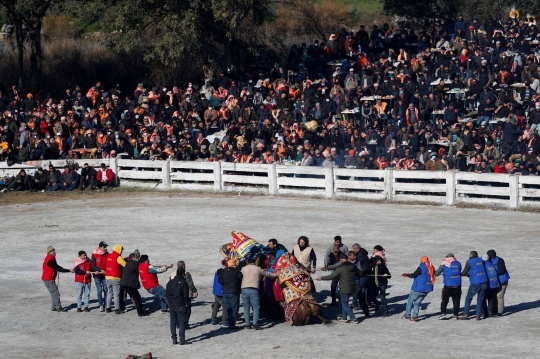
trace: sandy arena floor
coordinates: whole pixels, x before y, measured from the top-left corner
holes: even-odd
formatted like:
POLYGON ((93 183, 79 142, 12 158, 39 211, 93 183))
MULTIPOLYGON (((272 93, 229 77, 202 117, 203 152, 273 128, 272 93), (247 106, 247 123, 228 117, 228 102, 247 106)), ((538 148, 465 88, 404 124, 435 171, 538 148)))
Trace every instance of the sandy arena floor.
MULTIPOLYGON (((132 353, 139 355, 151 351, 158 359, 195 358, 469 358, 540 358, 540 309, 538 263, 538 214, 516 212, 333 201, 327 200, 232 196, 228 198, 208 196, 188 197, 129 195, 109 198, 104 194, 100 198, 3 206, 0 228, 4 249, 0 254, 2 291, 0 295, 0 349, 3 358, 91 358, 122 359, 132 353), (341 235, 349 248, 356 241, 370 250, 377 243, 386 248, 389 268, 394 275, 389 291, 390 317, 382 318, 380 312, 366 321, 360 313, 361 323, 355 326, 339 323, 328 325, 316 324, 306 327, 288 327, 282 323, 264 322, 265 330, 231 332, 209 324, 211 311, 213 274, 220 262, 219 245, 229 241, 232 229, 241 231, 263 243, 274 237, 291 249, 300 235, 308 236, 318 256, 318 267, 322 266, 325 251, 335 235, 341 235), (91 313, 76 313, 74 280, 72 274, 60 274, 60 289, 63 305, 71 308, 67 314, 50 312, 50 296, 40 279, 42 262, 48 245, 56 246, 59 264, 70 268, 79 250, 83 249, 90 253, 103 238, 111 245, 122 244, 126 254, 137 248, 155 263, 174 263, 179 260, 185 260, 199 290, 200 297, 195 301, 191 321, 193 328, 186 334, 195 344, 188 346, 173 346, 170 341, 169 318, 158 311, 145 318, 138 318, 134 309, 120 316, 98 312, 94 285, 91 290, 91 313), (401 319, 412 280, 400 277, 401 272, 414 272, 421 255, 428 255, 436 267, 448 252, 453 252, 463 264, 472 249, 484 253, 493 247, 506 262, 512 277, 506 295, 506 315, 499 319, 460 321, 438 321, 442 277, 437 281, 435 291, 427 296, 422 307, 420 323, 412 323, 401 319)), ((329 301, 329 282, 318 282, 319 299, 329 301)), ((141 294, 152 311, 158 310, 147 291, 140 289, 141 294)), ((337 309, 324 309, 324 316, 335 320, 337 309)), ((168 274, 162 274, 159 282, 166 284, 168 274)), ((462 306, 468 284, 465 278, 462 306)))

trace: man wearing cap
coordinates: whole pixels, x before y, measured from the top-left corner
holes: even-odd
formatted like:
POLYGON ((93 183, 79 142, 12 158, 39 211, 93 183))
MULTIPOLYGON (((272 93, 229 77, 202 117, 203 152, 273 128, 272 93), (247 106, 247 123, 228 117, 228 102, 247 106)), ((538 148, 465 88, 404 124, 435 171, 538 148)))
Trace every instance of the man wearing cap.
POLYGON ((442 290, 441 313, 439 317, 440 321, 446 319, 446 310, 450 298, 452 298, 453 306, 453 318, 458 320, 460 305, 460 300, 462 292, 461 289, 461 272, 462 268, 460 262, 456 260, 455 256, 451 253, 449 253, 435 272, 435 276, 443 275, 444 286, 442 290))
POLYGON ((91 264, 94 272, 94 282, 96 286, 98 302, 101 312, 105 312, 105 307, 107 296, 107 285, 105 277, 106 262, 106 258, 108 254, 107 247, 108 245, 103 241, 101 241, 96 249, 92 252, 91 257, 91 264))
POLYGON ((106 167, 105 163, 101 163, 101 167, 97 172, 96 181, 97 179, 97 185, 99 189, 102 189, 105 185, 104 191, 107 191, 107 189, 114 186, 115 176, 111 169, 106 167))
POLYGON ((147 291, 155 297, 156 301, 160 304, 162 313, 168 312, 169 308, 169 304, 166 297, 166 292, 164 288, 160 285, 158 279, 157 274, 166 272, 168 269, 173 267, 173 264, 167 265, 161 265, 159 266, 150 264, 148 255, 141 255, 139 262, 139 267, 138 267, 140 279, 143 286, 147 291))
POLYGON ((47 254, 43 262, 42 267, 42 275, 41 277, 43 281, 45 286, 48 290, 50 292, 52 304, 52 311, 62 312, 66 312, 68 309, 63 308, 61 304, 60 298, 60 294, 56 283, 55 282, 58 272, 65 272, 63 273, 72 272, 73 274, 74 270, 73 269, 69 270, 62 267, 57 264, 56 259, 56 252, 53 246, 49 246, 47 249, 47 254))

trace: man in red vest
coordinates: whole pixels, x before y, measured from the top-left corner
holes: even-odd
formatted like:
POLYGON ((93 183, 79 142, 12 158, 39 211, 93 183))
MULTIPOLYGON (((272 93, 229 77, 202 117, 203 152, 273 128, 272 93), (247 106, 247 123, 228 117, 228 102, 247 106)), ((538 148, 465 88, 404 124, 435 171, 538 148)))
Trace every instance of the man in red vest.
POLYGON ((159 284, 157 274, 162 273, 173 267, 173 264, 167 265, 156 266, 149 263, 149 259, 147 255, 141 255, 139 262, 139 267, 138 267, 140 279, 143 286, 147 291, 155 297, 156 301, 160 303, 162 313, 167 313, 169 308, 169 304, 166 296, 166 292, 164 288, 159 284))
POLYGON ((62 308, 59 291, 55 281, 58 272, 74 272, 74 270, 69 270, 59 266, 56 261, 56 253, 55 249, 50 245, 47 249, 47 254, 43 262, 42 269, 42 279, 46 287, 51 294, 52 306, 52 311, 62 312, 66 312, 68 309, 62 308))
POLYGON ((79 251, 78 256, 75 260, 74 263, 75 281, 77 293, 77 312, 82 312, 82 298, 84 294, 84 311, 89 313, 89 301, 91 288, 91 284, 92 264, 90 260, 89 260, 85 251, 79 251))
POLYGON ((92 267, 99 269, 98 273, 94 274, 94 282, 96 286, 98 302, 100 307, 100 312, 104 312, 107 294, 107 286, 105 277, 106 259, 107 255, 109 254, 107 250, 107 245, 103 240, 99 244, 97 249, 92 253, 91 257, 92 267))

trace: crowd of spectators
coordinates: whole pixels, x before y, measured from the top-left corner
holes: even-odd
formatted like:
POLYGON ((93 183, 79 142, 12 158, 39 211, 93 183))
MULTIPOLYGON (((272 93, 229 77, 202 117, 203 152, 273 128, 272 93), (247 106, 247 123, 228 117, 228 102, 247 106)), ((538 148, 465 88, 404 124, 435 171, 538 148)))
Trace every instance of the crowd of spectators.
POLYGON ((220 161, 247 163, 293 163, 304 166, 334 166, 365 169, 380 169, 391 167, 402 170, 450 170, 540 175, 540 142, 538 132, 540 125, 540 49, 536 50, 540 33, 532 16, 522 21, 511 17, 505 22, 498 16, 490 16, 482 23, 479 19, 436 21, 434 27, 417 33, 406 26, 391 28, 388 24, 368 30, 362 25, 356 33, 343 29, 338 35, 332 34, 326 43, 316 40, 309 44, 293 45, 287 58, 273 64, 261 60, 244 67, 227 66, 209 78, 180 85, 139 83, 134 89, 124 90, 119 84, 110 89, 99 81, 87 91, 77 86, 67 88, 65 93, 38 100, 30 93, 22 93, 13 85, 10 90, 0 85, 0 160, 12 163, 36 160, 116 157, 143 160, 220 161))

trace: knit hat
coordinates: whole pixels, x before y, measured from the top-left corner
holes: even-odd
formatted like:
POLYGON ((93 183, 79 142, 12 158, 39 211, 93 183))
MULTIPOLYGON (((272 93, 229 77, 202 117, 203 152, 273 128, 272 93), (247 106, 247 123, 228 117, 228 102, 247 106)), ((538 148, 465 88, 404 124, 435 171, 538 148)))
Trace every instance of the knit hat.
POLYGON ((378 250, 379 251, 384 251, 384 248, 382 246, 378 245, 376 245, 375 247, 374 245, 374 249, 378 250))
POLYGON ((48 246, 47 249, 47 254, 54 250, 54 247, 52 246, 48 246))
POLYGON ((136 257, 140 257, 140 253, 138 249, 136 249, 132 252, 138 256, 136 257))

